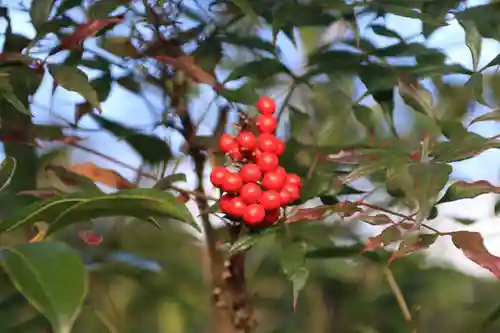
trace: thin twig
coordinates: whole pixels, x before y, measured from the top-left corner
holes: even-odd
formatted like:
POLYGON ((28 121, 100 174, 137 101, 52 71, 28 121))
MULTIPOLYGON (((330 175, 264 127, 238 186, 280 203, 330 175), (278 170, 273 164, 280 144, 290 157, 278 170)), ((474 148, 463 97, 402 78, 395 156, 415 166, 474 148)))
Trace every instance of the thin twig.
POLYGON ((406 301, 405 300, 401 290, 397 283, 391 270, 387 267, 384 268, 384 273, 391 290, 395 297, 404 318, 407 322, 412 322, 412 316, 406 301))

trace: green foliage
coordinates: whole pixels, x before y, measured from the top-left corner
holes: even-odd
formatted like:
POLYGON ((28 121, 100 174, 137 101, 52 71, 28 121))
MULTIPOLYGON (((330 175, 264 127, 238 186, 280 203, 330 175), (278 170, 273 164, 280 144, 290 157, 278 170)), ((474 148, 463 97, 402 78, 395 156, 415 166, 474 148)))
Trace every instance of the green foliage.
POLYGON ((60 243, 45 242, 41 243, 23 244, 4 249, 2 249, 2 264, 15 286, 29 301, 39 311, 50 321, 55 333, 69 333, 78 315, 87 292, 87 284, 85 268, 78 253, 66 244, 60 243))
MULTIPOLYGON (((48 320, 56 333, 83 332, 181 332, 205 331, 210 313, 206 302, 221 285, 205 291, 206 280, 216 284, 221 276, 203 276, 201 260, 209 265, 210 274, 218 274, 219 256, 235 261, 244 253, 247 269, 246 283, 238 282, 232 292, 247 295, 262 317, 259 332, 395 332, 412 331, 472 332, 482 325, 485 332, 498 332, 496 285, 482 285, 487 305, 476 305, 481 319, 473 318, 458 299, 474 280, 444 269, 422 268, 419 252, 431 247, 440 237, 451 236, 452 242, 470 260, 500 278, 499 258, 489 253, 480 234, 469 231, 437 231, 438 205, 500 192, 499 187, 484 180, 450 182, 453 162, 468 160, 499 146, 498 135, 487 138, 463 125, 500 120, 497 75, 485 71, 500 64, 500 54, 481 69, 484 37, 500 41, 499 2, 466 8, 460 0, 426 1, 305 1, 227 0, 174 4, 170 1, 82 0, 38 0, 31 3, 28 13, 37 35, 32 39, 17 34, 6 7, 0 7, 0 16, 6 20, 5 43, 0 58, 1 137, 6 156, 0 167, 2 266, 12 287, 5 299, 0 285, 0 331, 33 333, 46 329, 48 320), (206 167, 221 163, 221 156, 214 154, 215 140, 233 125, 233 113, 251 114, 260 95, 277 96, 281 137, 286 138, 287 151, 279 160, 288 172, 298 173, 304 181, 300 199, 275 225, 263 230, 238 229, 219 212, 219 203, 197 178, 196 191, 179 188, 194 176, 203 179, 206 167), (71 166, 71 161, 45 161, 37 155, 46 141, 85 150, 125 168, 136 170, 119 156, 78 143, 94 131, 81 125, 89 118, 117 139, 126 142, 142 160, 135 183, 113 170, 90 164, 71 166), (371 21, 370 31, 393 42, 381 47, 358 27, 365 14, 380 18, 396 16, 420 21, 424 40, 448 25, 450 16, 456 18, 465 32, 465 44, 470 51, 471 69, 449 62, 444 53, 388 27, 383 20, 371 21), (76 106, 74 121, 59 126, 33 123, 32 104, 45 74, 53 76, 55 87, 78 93, 86 101, 76 106), (101 104, 109 102, 116 85, 145 102, 155 121, 148 129, 136 128, 147 111, 141 107, 126 125, 107 116, 101 104), (119 264, 108 257, 121 251, 161 264, 157 272, 131 259, 119 264), (287 307, 302 308, 296 303, 299 290, 312 318, 289 317, 287 307), (206 243, 194 242, 188 233, 201 230, 187 202, 197 205, 206 243), (213 93, 214 99, 203 116, 191 99, 213 93), (358 223, 379 227, 379 232, 361 243, 358 223), (282 51, 283 41, 305 61, 299 67, 282 51), (169 164, 182 158, 180 151, 194 164, 185 170, 169 164), (449 84, 448 74, 467 77, 463 86, 449 84), (474 103, 490 108, 489 112, 471 118, 474 103), (179 220, 193 228, 180 230, 166 220, 179 220), (218 231, 208 217, 225 220, 224 229, 218 231), (155 129, 176 133, 165 139, 151 133, 155 129), (95 248, 84 248, 72 238, 76 233, 86 246, 101 244, 95 248), (121 307, 103 305, 112 298, 120 298, 121 307), (239 88, 228 88, 226 82, 245 81, 239 88), (338 240, 354 241, 355 246, 339 247, 338 240), (387 263, 402 286, 395 288, 387 263), (69 17, 68 11, 79 7, 81 17, 69 17), (208 247, 208 258, 199 259, 203 247, 208 247), (91 81, 82 67, 97 73, 91 81), (212 132, 199 134, 199 127, 214 128, 212 132), (106 217, 114 227, 101 228, 106 217), (23 303, 17 289, 35 309, 23 303), (410 303, 410 316, 400 303, 410 303), (442 319, 458 313, 454 322, 442 319), (84 268, 81 255, 92 264, 84 268), (327 41, 324 37, 345 30, 327 41), (87 275, 92 277, 87 295, 87 275), (157 229, 136 222, 147 221, 157 229), (7 315, 13 309, 23 315, 7 315)), ((466 226, 476 219, 453 218, 466 226)), ((215 319, 214 332, 224 332, 220 323, 215 319)))

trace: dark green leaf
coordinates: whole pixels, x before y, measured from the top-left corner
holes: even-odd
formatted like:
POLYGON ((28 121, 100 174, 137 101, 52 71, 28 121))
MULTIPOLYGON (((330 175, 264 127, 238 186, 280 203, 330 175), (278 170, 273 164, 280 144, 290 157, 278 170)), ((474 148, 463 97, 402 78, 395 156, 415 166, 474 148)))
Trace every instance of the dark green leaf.
POLYGON ((255 12, 251 4, 251 0, 231 0, 241 11, 244 14, 250 18, 255 24, 259 24, 259 19, 257 14, 255 12))
POLYGON ((281 260, 281 265, 284 273, 288 279, 288 280, 292 282, 293 302, 294 309, 296 307, 298 295, 305 285, 309 276, 309 271, 306 265, 307 243, 300 241, 291 243, 287 242, 283 245, 283 250, 281 260))
POLYGON ((32 2, 30 9, 30 16, 32 23, 37 31, 38 31, 43 24, 48 20, 50 14, 55 1, 53 0, 37 0, 32 2))
POLYGON ((438 203, 442 203, 455 201, 465 199, 473 198, 480 195, 488 193, 493 193, 500 194, 500 187, 495 186, 484 180, 473 182, 459 181, 452 184, 447 190, 443 196, 438 203))
POLYGON ((291 105, 289 106, 290 112, 290 132, 292 137, 300 143, 306 145, 312 145, 314 142, 314 137, 310 123, 310 118, 308 115, 297 108, 291 105))
POLYGON ((251 84, 247 83, 239 88, 234 90, 224 89, 220 91, 220 95, 224 97, 229 101, 249 105, 253 105, 259 100, 259 96, 251 84))
POLYGON ((165 190, 170 188, 173 184, 175 182, 185 182, 187 181, 186 174, 182 173, 176 173, 178 174, 173 174, 163 178, 158 181, 153 187, 153 188, 161 190, 165 190))
POLYGON ((119 36, 111 36, 103 38, 101 42, 100 46, 107 51, 119 57, 136 57, 138 54, 138 52, 134 45, 131 42, 129 37, 119 36))
POLYGON ((109 18, 110 14, 116 10, 119 6, 128 4, 131 0, 100 0, 95 2, 88 8, 87 12, 88 18, 96 20, 101 19, 105 19, 109 18))
POLYGON ((478 65, 481 53, 482 38, 474 22, 475 21, 459 20, 459 22, 465 30, 466 36, 466 44, 470 51, 472 58, 473 68, 474 72, 478 70, 478 65))
POLYGON ((140 133, 117 122, 92 114, 92 118, 98 122, 103 128, 109 131, 129 144, 137 153, 143 157, 146 162, 153 164, 163 161, 169 160, 172 156, 171 150, 168 144, 163 140, 155 136, 140 133))
POLYGON ((395 38, 401 40, 402 40, 401 36, 395 31, 384 26, 379 24, 374 24, 370 26, 372 28, 373 32, 377 34, 378 35, 391 38, 395 38))
POLYGON ((7 156, 2 162, 0 165, 0 191, 4 190, 9 184, 11 179, 14 175, 16 168, 16 161, 14 158, 7 156))
POLYGON ((14 89, 9 81, 6 77, 0 77, 0 98, 4 99, 15 108, 15 110, 19 111, 24 114, 29 115, 31 115, 31 112, 27 108, 19 99, 16 94, 15 95, 14 89))
POLYGON ((238 46, 239 47, 249 48, 253 50, 256 49, 269 52, 273 54, 279 50, 272 42, 264 40, 259 37, 249 36, 245 36, 228 32, 224 32, 224 34, 219 37, 222 42, 238 46))
POLYGON ((200 43, 197 49, 193 52, 192 56, 194 56, 198 65, 206 71, 210 72, 214 72, 222 57, 222 44, 220 40, 214 37, 207 39, 200 43))
POLYGON ((108 98, 112 88, 112 85, 113 81, 111 75, 108 73, 90 82, 92 86, 97 93, 98 95, 99 101, 104 102, 108 98))
POLYGON ((254 78, 260 80, 267 79, 277 74, 282 73, 289 73, 289 71, 279 60, 266 58, 264 59, 253 61, 242 65, 233 70, 230 74, 226 80, 226 82, 237 80, 244 77, 249 77, 254 78))
POLYGON ((471 225, 475 223, 477 221, 474 219, 461 218, 453 217, 453 221, 454 220, 464 225, 471 225))
POLYGON ((74 222, 96 218, 115 216, 125 216, 134 217, 142 220, 146 220, 158 226, 154 218, 159 217, 168 217, 180 220, 189 224, 197 230, 200 230, 196 222, 183 202, 179 201, 177 197, 171 194, 155 189, 126 189, 110 194, 93 197, 75 204, 63 211, 59 211, 57 217, 51 220, 51 224, 47 233, 49 234, 74 222))
POLYGON ((139 93, 141 91, 141 87, 139 83, 135 81, 133 76, 129 75, 131 76, 126 76, 119 78, 116 82, 121 86, 130 91, 135 93, 139 93))
POLYGON ((17 245, 13 247, 3 249, 3 265, 17 289, 28 299, 31 304, 49 320, 55 333, 70 333, 73 325, 79 313, 87 291, 86 271, 78 253, 64 243, 42 242, 17 245))
POLYGON ((63 0, 60 5, 57 9, 56 16, 60 15, 71 9, 81 5, 81 0, 63 0))
POLYGON ((94 107, 102 112, 101 108, 98 95, 97 93, 89 82, 86 74, 77 68, 72 66, 53 64, 48 65, 49 71, 53 77, 56 83, 60 85, 67 90, 79 93, 83 97, 94 107))

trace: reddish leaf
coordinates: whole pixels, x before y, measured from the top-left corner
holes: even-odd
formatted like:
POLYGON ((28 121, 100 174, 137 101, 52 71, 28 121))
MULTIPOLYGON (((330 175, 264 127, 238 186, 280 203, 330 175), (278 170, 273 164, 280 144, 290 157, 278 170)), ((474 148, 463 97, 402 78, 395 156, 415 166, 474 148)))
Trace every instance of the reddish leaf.
POLYGON ((72 172, 88 178, 92 180, 114 188, 120 189, 135 188, 136 186, 130 182, 114 170, 109 169, 101 168, 97 166, 93 163, 84 163, 80 164, 74 165, 66 169, 72 172))
POLYGON ((328 206, 319 206, 321 207, 308 208, 298 209, 294 215, 290 217, 284 222, 289 223, 300 221, 303 220, 317 220, 322 218, 329 208, 328 206))
POLYGON ((388 264, 390 264, 394 260, 402 257, 410 253, 417 252, 429 248, 437 239, 439 235, 437 234, 419 234, 415 237, 410 237, 402 241, 399 246, 398 250, 393 253, 389 259, 388 264))
POLYGON ((86 23, 78 25, 75 30, 71 35, 64 38, 61 42, 61 47, 64 49, 72 49, 79 46, 88 38, 95 36, 100 31, 105 28, 113 24, 120 23, 123 21, 123 17, 113 17, 108 19, 100 20, 92 20, 86 23))
POLYGON ((182 55, 178 57, 174 57, 164 55, 160 56, 155 56, 156 60, 169 65, 175 68, 183 71, 193 80, 198 83, 204 83, 209 85, 219 90, 221 86, 217 83, 215 75, 206 71, 197 64, 194 57, 189 55, 182 55))
POLYGON ((378 236, 368 238, 365 247, 361 252, 362 253, 372 251, 379 248, 382 248, 400 239, 401 233, 397 226, 390 226, 382 231, 378 236))
POLYGON ((482 194, 491 193, 500 193, 500 187, 495 186, 486 181, 482 180, 481 181, 471 182, 462 181, 458 181, 453 184, 449 187, 444 195, 438 203, 442 203, 454 201, 464 199, 473 198, 482 194))
POLYGON ((480 266, 488 270, 498 278, 500 278, 500 257, 491 254, 485 247, 483 238, 480 233, 477 232, 461 231, 450 233, 454 245, 461 250, 466 257, 480 266))

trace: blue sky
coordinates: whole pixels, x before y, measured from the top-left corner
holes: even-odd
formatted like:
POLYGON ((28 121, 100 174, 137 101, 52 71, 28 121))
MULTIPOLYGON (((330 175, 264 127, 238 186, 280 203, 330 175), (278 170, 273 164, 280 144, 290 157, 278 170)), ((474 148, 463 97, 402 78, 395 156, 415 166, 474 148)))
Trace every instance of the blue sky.
MULTIPOLYGON (((494 252, 500 255, 500 244, 497 240, 500 235, 500 219, 494 218, 492 208, 494 197, 489 194, 476 199, 462 201, 456 204, 446 204, 440 210, 441 216, 434 223, 439 228, 448 231, 464 227, 445 217, 450 214, 461 217, 478 218, 479 222, 466 228, 482 232, 485 236, 487 246, 494 252)), ((133 126, 148 129, 154 120, 147 111, 147 106, 142 99, 117 86, 112 91, 110 96, 103 106, 105 116, 133 126)), ((45 122, 51 119, 50 114, 55 114, 69 120, 73 119, 74 105, 75 101, 82 101, 78 94, 60 90, 51 98, 51 78, 46 77, 42 86, 34 98, 33 111, 38 122, 45 122)), ((465 44, 465 35, 463 29, 455 20, 446 27, 441 29, 432 36, 426 45, 444 50, 451 62, 459 63, 471 69, 472 65, 470 53, 465 44)), ((500 155, 499 151, 488 151, 474 159, 454 165, 454 176, 468 180, 485 179, 496 185, 500 185, 498 169, 500 155)), ((85 144, 136 167, 140 165, 140 159, 124 142, 117 142, 115 138, 105 133, 90 133, 85 144)), ((436 262, 451 263, 470 273, 485 276, 490 274, 464 258, 459 251, 454 248, 448 239, 442 239, 430 251, 430 255, 436 262)), ((305 64, 305 56, 301 44, 297 49, 285 38, 281 37, 278 42, 283 52, 283 61, 296 72, 300 72, 305 64)), ((401 17, 391 16, 386 21, 387 26, 397 31, 404 37, 413 36, 420 32, 421 27, 418 21, 401 17)), ((75 163, 92 161, 102 166, 115 169, 127 177, 134 178, 134 172, 92 155, 78 151, 74 151, 72 157, 75 163)), ((15 9, 12 14, 14 32, 34 36, 34 30, 29 24, 29 15, 15 9)), ((485 65, 500 52, 500 43, 492 40, 484 40, 480 66, 485 65)), ((500 127, 497 123, 486 122, 474 125, 471 129, 485 136, 492 136, 500 133, 500 127)), ((359 22, 363 36, 374 39, 379 45, 386 45, 394 41, 374 35, 366 26, 371 22, 368 17, 359 22)), ((210 89, 203 88, 203 95, 192 104, 193 109, 204 111, 214 95, 210 89)), ((147 95, 152 105, 161 105, 155 93, 150 91, 147 95)), ((95 124, 87 118, 81 122, 82 127, 95 128, 95 124)), ((209 134, 210 126, 202 125, 200 129, 202 133, 209 134)), ((186 185, 190 187, 194 185, 194 177, 190 174, 186 185)), ((480 5, 489 1, 469 1, 469 6, 480 5)), ((162 130, 156 130, 157 135, 168 136, 169 132, 162 130)), ((474 109, 478 114, 489 111, 484 107, 474 109)), ((191 166, 187 163, 181 163, 181 170, 185 171, 191 166)), ((268 38, 270 34, 267 30, 261 33, 268 38)), ((274 97, 280 100, 283 96, 278 93, 274 97)), ((340 28, 336 25, 331 31, 340 28)))

